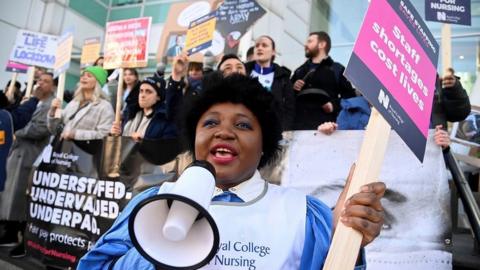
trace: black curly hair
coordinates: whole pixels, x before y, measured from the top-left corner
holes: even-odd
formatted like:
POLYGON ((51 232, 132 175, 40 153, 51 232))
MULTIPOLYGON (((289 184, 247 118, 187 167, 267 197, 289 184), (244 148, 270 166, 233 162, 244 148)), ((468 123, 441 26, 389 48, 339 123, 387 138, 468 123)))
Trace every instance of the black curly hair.
POLYGON ((278 156, 280 151, 280 147, 279 142, 282 138, 282 130, 280 121, 277 114, 278 110, 278 106, 275 101, 272 94, 266 90, 257 80, 238 74, 233 74, 225 78, 215 73, 204 78, 204 91, 189 103, 184 106, 182 116, 182 134, 184 147, 194 155, 196 130, 197 124, 203 114, 211 107, 216 104, 225 103, 241 104, 250 110, 257 119, 261 127, 262 137, 262 147, 263 154, 260 160, 258 168, 260 169, 265 165, 274 162, 278 156))

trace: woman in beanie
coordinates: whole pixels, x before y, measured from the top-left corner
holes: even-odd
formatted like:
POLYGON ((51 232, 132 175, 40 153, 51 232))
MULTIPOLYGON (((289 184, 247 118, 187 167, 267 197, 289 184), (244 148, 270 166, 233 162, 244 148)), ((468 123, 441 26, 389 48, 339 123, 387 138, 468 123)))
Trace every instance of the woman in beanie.
POLYGON ((111 134, 127 136, 131 136, 134 140, 138 141, 144 138, 150 139, 173 138, 177 136, 177 130, 172 116, 168 111, 175 111, 171 107, 178 103, 181 98, 181 91, 165 91, 165 80, 155 77, 146 77, 140 84, 137 104, 129 110, 126 118, 123 122, 123 133, 120 123, 114 122, 110 132, 111 134))
POLYGON ((101 139, 107 135, 110 130, 114 117, 113 108, 102 90, 103 85, 107 82, 107 73, 102 67, 96 66, 91 66, 86 68, 81 75, 79 85, 74 94, 73 100, 67 104, 61 115, 61 119, 54 118, 56 110, 60 108, 62 102, 58 99, 53 99, 51 107, 47 119, 48 130, 53 134, 60 132, 63 139, 74 140, 88 140, 101 139))

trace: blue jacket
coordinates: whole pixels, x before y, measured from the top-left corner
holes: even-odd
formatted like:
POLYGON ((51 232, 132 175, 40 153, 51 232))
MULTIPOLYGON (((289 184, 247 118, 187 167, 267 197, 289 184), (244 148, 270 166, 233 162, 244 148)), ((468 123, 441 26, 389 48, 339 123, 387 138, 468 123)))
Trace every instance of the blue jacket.
MULTIPOLYGON (((3 191, 6 178, 6 168, 7 158, 10 151, 11 146, 13 142, 13 135, 14 131, 21 129, 27 125, 36 109, 38 102, 37 98, 33 97, 24 103, 15 108, 10 111, 7 111, 3 109, 0 109, 0 134, 0 156, 0 191, 3 191)), ((6 98, 2 91, 0 99, 6 98)))
POLYGON ((11 147, 13 143, 13 122, 10 113, 5 110, 0 109, 0 192, 4 190, 5 183, 6 177, 6 170, 7 158, 11 147))
POLYGON ((364 97, 358 96, 360 97, 355 97, 341 100, 341 110, 337 118, 338 130, 363 130, 368 123, 371 111, 371 110, 367 101, 364 97))
POLYGON ((174 122, 167 118, 166 107, 163 103, 156 106, 153 118, 150 122, 145 132, 144 138, 149 139, 161 139, 174 138, 178 136, 177 128, 174 122))

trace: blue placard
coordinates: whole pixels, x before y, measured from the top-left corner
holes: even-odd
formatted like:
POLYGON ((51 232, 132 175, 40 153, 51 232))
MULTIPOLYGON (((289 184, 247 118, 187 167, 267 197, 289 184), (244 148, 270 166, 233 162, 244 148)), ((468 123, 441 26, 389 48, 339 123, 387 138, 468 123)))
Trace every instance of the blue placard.
POLYGON ((471 25, 471 0, 425 0, 425 19, 428 21, 433 21, 446 23, 450 24, 471 25))

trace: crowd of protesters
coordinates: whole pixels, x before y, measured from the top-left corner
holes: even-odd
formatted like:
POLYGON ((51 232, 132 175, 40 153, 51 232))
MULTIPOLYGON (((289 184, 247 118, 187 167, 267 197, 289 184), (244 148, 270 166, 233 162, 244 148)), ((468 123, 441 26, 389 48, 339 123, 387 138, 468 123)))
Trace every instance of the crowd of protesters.
MULTIPOLYGON (((305 45, 305 62, 293 72, 275 62, 276 44, 272 37, 265 35, 259 36, 250 50, 247 61, 243 62, 237 55, 228 54, 218 59, 207 51, 203 62, 191 62, 185 54, 176 55, 171 64, 171 75, 165 80, 165 64, 160 62, 154 75, 142 78, 136 68, 123 69, 122 119, 119 123, 114 120, 116 93, 106 86, 116 80, 119 71, 109 73, 102 68, 103 58, 99 58, 93 65, 83 69, 72 99, 63 107, 64 101, 54 98, 57 82, 47 70, 37 69, 32 97, 24 98, 20 83, 16 81, 13 93, 8 93, 0 92, 0 107, 11 118, 15 140, 9 152, 3 153, 6 164, 0 164, 0 176, 6 165, 6 173, 0 181, 0 185, 5 182, 4 190, 0 194, 0 246, 19 245, 10 252, 12 256, 20 257, 25 255, 25 249, 21 241, 26 219, 26 197, 27 179, 36 157, 49 142, 50 136, 57 135, 66 140, 90 140, 101 139, 110 134, 129 136, 136 141, 177 137, 181 131, 177 119, 183 105, 195 101, 205 88, 206 76, 210 79, 226 77, 236 73, 258 79, 264 90, 271 93, 278 108, 277 113, 283 130, 315 130, 331 135, 336 129, 365 129, 370 115, 370 106, 367 100, 360 95, 343 75, 345 68, 329 56, 331 41, 327 32, 313 32, 307 38, 305 45), (61 110, 60 118, 55 117, 57 110, 61 110)), ((447 151, 450 143, 447 129, 447 122, 462 121, 470 112, 470 105, 467 93, 453 71, 449 74, 437 78, 431 124, 435 131, 434 141, 447 151)))

